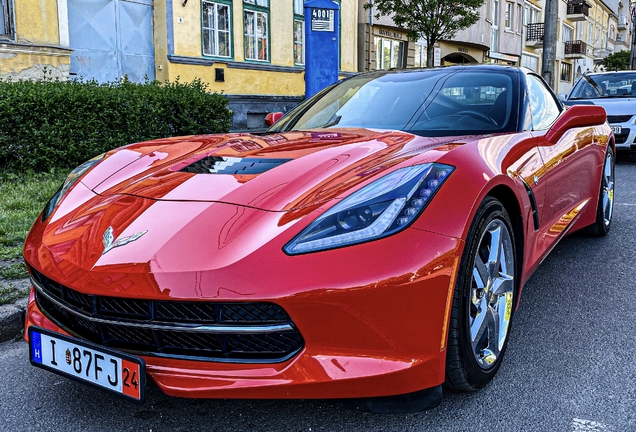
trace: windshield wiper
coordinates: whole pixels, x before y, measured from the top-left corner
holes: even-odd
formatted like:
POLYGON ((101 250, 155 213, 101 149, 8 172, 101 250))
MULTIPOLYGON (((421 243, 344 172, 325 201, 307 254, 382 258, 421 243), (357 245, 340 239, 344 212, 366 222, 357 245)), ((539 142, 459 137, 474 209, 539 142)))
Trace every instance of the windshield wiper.
POLYGON ((320 126, 323 128, 326 128, 337 125, 341 119, 343 117, 341 116, 336 116, 334 120, 325 124, 325 125, 320 126))

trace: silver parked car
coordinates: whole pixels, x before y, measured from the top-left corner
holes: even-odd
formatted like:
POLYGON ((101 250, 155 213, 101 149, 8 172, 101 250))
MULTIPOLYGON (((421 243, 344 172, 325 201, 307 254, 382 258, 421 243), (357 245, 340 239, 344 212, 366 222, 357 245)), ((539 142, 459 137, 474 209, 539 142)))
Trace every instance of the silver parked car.
POLYGON ((580 78, 566 97, 564 102, 566 105, 590 103, 604 107, 607 113, 607 119, 615 135, 617 149, 630 150, 636 150, 636 93, 636 71, 618 71, 614 72, 593 73, 585 75, 580 78))

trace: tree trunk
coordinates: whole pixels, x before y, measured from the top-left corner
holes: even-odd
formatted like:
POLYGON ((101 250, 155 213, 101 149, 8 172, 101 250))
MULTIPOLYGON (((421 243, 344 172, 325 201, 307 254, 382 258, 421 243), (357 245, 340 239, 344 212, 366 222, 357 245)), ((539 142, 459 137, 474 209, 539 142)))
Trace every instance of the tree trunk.
POLYGON ((434 44, 429 41, 427 41, 427 65, 426 63, 427 68, 434 67, 434 44))

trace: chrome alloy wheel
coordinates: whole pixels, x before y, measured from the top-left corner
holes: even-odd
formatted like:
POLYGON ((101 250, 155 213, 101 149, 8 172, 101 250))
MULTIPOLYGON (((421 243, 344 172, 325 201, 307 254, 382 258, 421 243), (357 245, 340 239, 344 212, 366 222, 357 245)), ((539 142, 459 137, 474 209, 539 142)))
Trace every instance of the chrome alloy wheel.
POLYGON ((613 166, 613 158, 612 153, 608 150, 605 160, 603 172, 601 188, 602 198, 602 208, 605 226, 609 227, 612 219, 614 196, 614 186, 615 176, 613 166))
POLYGON ((510 233, 505 223, 500 219, 494 219, 489 223, 480 240, 472 272, 471 298, 469 309, 470 340, 473 354, 479 366, 483 369, 488 369, 494 365, 501 352, 507 337, 513 305, 514 279, 514 256, 513 245, 510 233))

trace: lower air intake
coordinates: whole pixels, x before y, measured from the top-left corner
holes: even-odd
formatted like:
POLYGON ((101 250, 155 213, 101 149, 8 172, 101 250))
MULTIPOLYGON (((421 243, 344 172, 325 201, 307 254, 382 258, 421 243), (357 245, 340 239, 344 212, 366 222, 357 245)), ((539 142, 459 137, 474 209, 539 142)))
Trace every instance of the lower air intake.
POLYGON ((279 362, 288 359, 300 351, 304 344, 304 340, 285 311, 278 305, 267 302, 194 302, 143 300, 83 294, 53 281, 32 268, 31 274, 35 289, 37 305, 43 313, 60 327, 71 334, 101 345, 140 354, 211 361, 256 362, 279 362))

